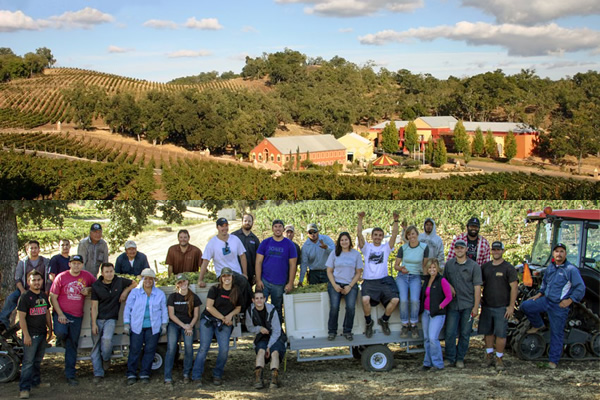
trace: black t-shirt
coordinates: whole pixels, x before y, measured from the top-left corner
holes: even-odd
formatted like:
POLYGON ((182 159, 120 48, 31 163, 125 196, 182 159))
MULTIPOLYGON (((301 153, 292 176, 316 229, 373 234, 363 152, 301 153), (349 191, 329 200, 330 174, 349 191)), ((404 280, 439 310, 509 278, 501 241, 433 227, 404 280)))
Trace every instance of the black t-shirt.
POLYGON ((477 261, 477 256, 478 238, 474 240, 468 239, 467 240, 467 247, 466 256, 474 261, 477 261))
POLYGON ((488 307, 505 307, 509 305, 510 301, 510 283, 518 280, 517 272, 513 265, 504 260, 502 264, 494 266, 492 260, 482 265, 483 294, 482 305, 488 307))
MULTIPOLYGON (((193 309, 192 312, 192 316, 189 315, 189 311, 188 304, 184 296, 179 293, 175 292, 170 295, 166 304, 173 307, 175 316, 185 324, 189 324, 193 318, 193 309)), ((200 298, 196 294, 192 293, 193 295, 194 308, 198 307, 202 304, 200 298)))
POLYGON ((132 280, 121 277, 115 276, 110 284, 105 284, 102 276, 92 284, 92 289, 91 298, 98 301, 98 312, 97 319, 103 320, 110 319, 118 320, 120 306, 119 298, 125 289, 132 284, 132 280))
MULTIPOLYGON (((214 300, 214 307, 224 316, 225 316, 232 312, 236 307, 230 300, 230 290, 221 289, 216 285, 210 288, 206 298, 214 300)), ((204 313, 211 315, 208 311, 205 310, 204 313)))
POLYGON ((29 290, 20 296, 16 310, 26 313, 26 320, 27 326, 30 336, 46 335, 47 331, 46 320, 46 315, 48 312, 49 301, 45 293, 41 292, 37 295, 30 290, 29 290))

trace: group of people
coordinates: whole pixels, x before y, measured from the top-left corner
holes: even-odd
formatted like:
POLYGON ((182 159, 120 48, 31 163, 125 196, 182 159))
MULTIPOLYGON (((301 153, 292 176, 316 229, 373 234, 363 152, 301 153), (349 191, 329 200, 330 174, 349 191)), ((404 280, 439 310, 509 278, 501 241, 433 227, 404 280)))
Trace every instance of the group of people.
MULTIPOLYGON (((327 340, 334 341, 338 336, 338 319, 341 299, 345 298, 346 311, 341 334, 347 341, 353 341, 355 306, 360 292, 365 321, 365 336, 370 339, 376 330, 371 313, 373 307, 382 304, 385 312, 376 321, 384 335, 390 335, 389 319, 396 308, 400 307, 401 339, 420 339, 418 324, 420 319, 425 350, 422 370, 436 371, 451 366, 463 369, 474 318, 481 312, 478 331, 485 337, 485 364, 504 370, 503 355, 506 342, 508 319, 512 316, 517 296, 518 277, 515 268, 503 259, 504 245, 499 240, 492 243, 479 234, 480 222, 476 217, 467 221, 467 232, 455 237, 445 258, 443 242, 436 232, 435 220, 429 218, 424 221, 422 234, 416 226, 402 225, 404 243, 398 248, 394 265, 396 279, 388 272, 388 261, 400 230, 399 215, 394 212, 391 236, 385 243, 383 228, 372 228, 370 243, 363 236, 364 213, 360 212, 357 225, 358 251, 354 247, 349 232, 340 233, 336 242, 320 232, 317 223, 307 225, 307 239, 301 247, 293 241, 295 228, 276 218, 271 225, 272 235, 261 242, 252 231, 253 215, 244 214, 241 229, 229 234, 229 222, 224 217, 216 220, 217 232, 202 251, 189 243, 190 235, 185 229, 178 232, 178 243, 168 249, 166 260, 169 275, 177 275, 175 291, 167 299, 163 291, 156 288, 156 275, 134 242, 129 240, 115 265, 108 262, 108 249, 99 224, 93 224, 88 237, 79 243, 78 254, 70 257, 70 242, 61 239, 61 253, 49 260, 39 255, 39 243, 33 240, 28 243, 28 254, 15 268, 16 291, 8 296, 0 316, 0 322, 7 326, 12 311, 17 308, 25 346, 20 386, 21 398, 28 398, 30 389, 40 385, 40 363, 53 329, 57 345, 65 347, 65 375, 70 385, 77 385, 75 364, 86 295, 92 295, 91 321, 94 346, 91 354, 95 382, 100 382, 110 364, 113 337, 121 303, 125 302, 123 317, 124 332, 130 336, 127 384, 149 383, 152 363, 160 336, 167 335, 167 352, 164 371, 164 384, 173 385, 173 366, 180 339, 184 342, 183 383, 194 382, 200 386, 207 354, 214 336, 219 348, 212 380, 215 385, 221 385, 228 354, 230 338, 236 316, 241 315, 249 332, 254 333, 255 361, 254 386, 259 389, 265 386, 264 367, 269 362, 271 388, 279 386, 279 365, 286 352, 286 336, 283 328, 283 294, 305 284, 327 283, 330 305, 327 340), (211 259, 219 282, 209 289, 204 311, 200 314, 201 299, 191 291, 187 273, 199 271, 197 286, 206 287, 204 280, 211 259), (199 326, 200 349, 193 361, 193 343, 195 326, 199 326), (445 353, 438 337, 445 328, 445 353), (140 284, 117 274, 133 275, 140 279, 140 284), (300 280, 295 282, 298 262, 300 266, 300 280)), ((539 294, 522 304, 521 308, 532 322, 532 332, 544 327, 540 312, 548 311, 551 331, 550 367, 555 368, 562 353, 562 333, 570 305, 583 299, 585 288, 577 268, 566 260, 566 247, 559 243, 553 247, 553 261, 548 268, 539 294)))

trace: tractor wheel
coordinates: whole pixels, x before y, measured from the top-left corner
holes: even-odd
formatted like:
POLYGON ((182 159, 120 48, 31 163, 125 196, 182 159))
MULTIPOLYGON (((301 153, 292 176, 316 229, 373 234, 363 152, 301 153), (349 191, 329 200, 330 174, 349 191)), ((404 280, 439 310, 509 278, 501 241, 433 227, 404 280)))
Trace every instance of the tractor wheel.
POLYGON ((366 348, 362 353, 361 359, 363 367, 368 371, 375 372, 390 371, 393 367, 393 355, 391 351, 387 346, 383 345, 371 345, 366 348))
POLYGON ((582 343, 574 343, 567 346, 567 352, 568 356, 574 359, 581 359, 585 357, 586 353, 586 348, 584 344, 582 343))
POLYGON ((15 379, 19 370, 20 362, 17 357, 7 352, 0 352, 0 383, 6 383, 11 381, 15 379))
POLYGON ((538 333, 526 333, 517 339, 517 345, 514 349, 521 359, 532 361, 530 360, 535 360, 543 356, 546 351, 547 344, 543 336, 538 333))
POLYGON ((599 357, 600 357, 600 332, 595 332, 592 336, 591 340, 588 342, 588 346, 590 351, 594 356, 599 357))

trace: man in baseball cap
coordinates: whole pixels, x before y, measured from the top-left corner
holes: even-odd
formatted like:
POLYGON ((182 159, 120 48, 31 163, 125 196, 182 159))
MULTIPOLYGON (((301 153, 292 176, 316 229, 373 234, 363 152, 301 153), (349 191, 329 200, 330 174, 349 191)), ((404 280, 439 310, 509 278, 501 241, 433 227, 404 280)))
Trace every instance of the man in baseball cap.
POLYGON ((467 257, 477 262, 478 265, 481 266, 490 260, 490 246, 488 240, 484 237, 479 235, 481 223, 477 217, 472 217, 466 222, 467 232, 458 235, 451 244, 448 252, 447 260, 456 257, 455 248, 456 242, 460 240, 464 241, 466 245, 466 253, 467 257))
POLYGON ((137 251, 137 244, 132 240, 127 240, 124 245, 125 251, 117 257, 115 264, 115 273, 122 274, 133 275, 137 277, 141 276, 141 272, 146 268, 150 268, 147 257, 144 253, 137 251))
POLYGON ((325 265, 330 253, 335 250, 335 244, 329 236, 320 234, 316 223, 309 223, 306 229, 308 236, 301 249, 301 266, 299 280, 299 287, 303 282, 308 268, 308 284, 317 284, 329 282, 326 265, 325 265))
POLYGON ((79 242, 77 253, 83 257, 84 269, 89 272, 96 278, 99 274, 101 264, 108 262, 109 252, 107 242, 102 237, 102 226, 98 223, 93 223, 90 228, 90 232, 89 236, 79 242))

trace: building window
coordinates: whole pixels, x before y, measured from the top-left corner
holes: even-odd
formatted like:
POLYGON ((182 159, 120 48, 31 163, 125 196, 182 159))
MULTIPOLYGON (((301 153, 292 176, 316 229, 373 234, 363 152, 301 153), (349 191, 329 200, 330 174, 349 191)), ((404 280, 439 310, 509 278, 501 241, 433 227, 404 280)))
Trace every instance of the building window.
POLYGON ((272 162, 273 160, 274 162, 274 156, 272 153, 270 158, 272 162))
POLYGON ((258 156, 259 161, 262 161, 262 153, 259 153, 258 156))
POLYGON ((289 161, 290 160, 290 156, 288 154, 286 157, 286 161, 289 161))
POLYGON ((277 162, 280 162, 281 160, 281 156, 279 155, 277 155, 277 162))

